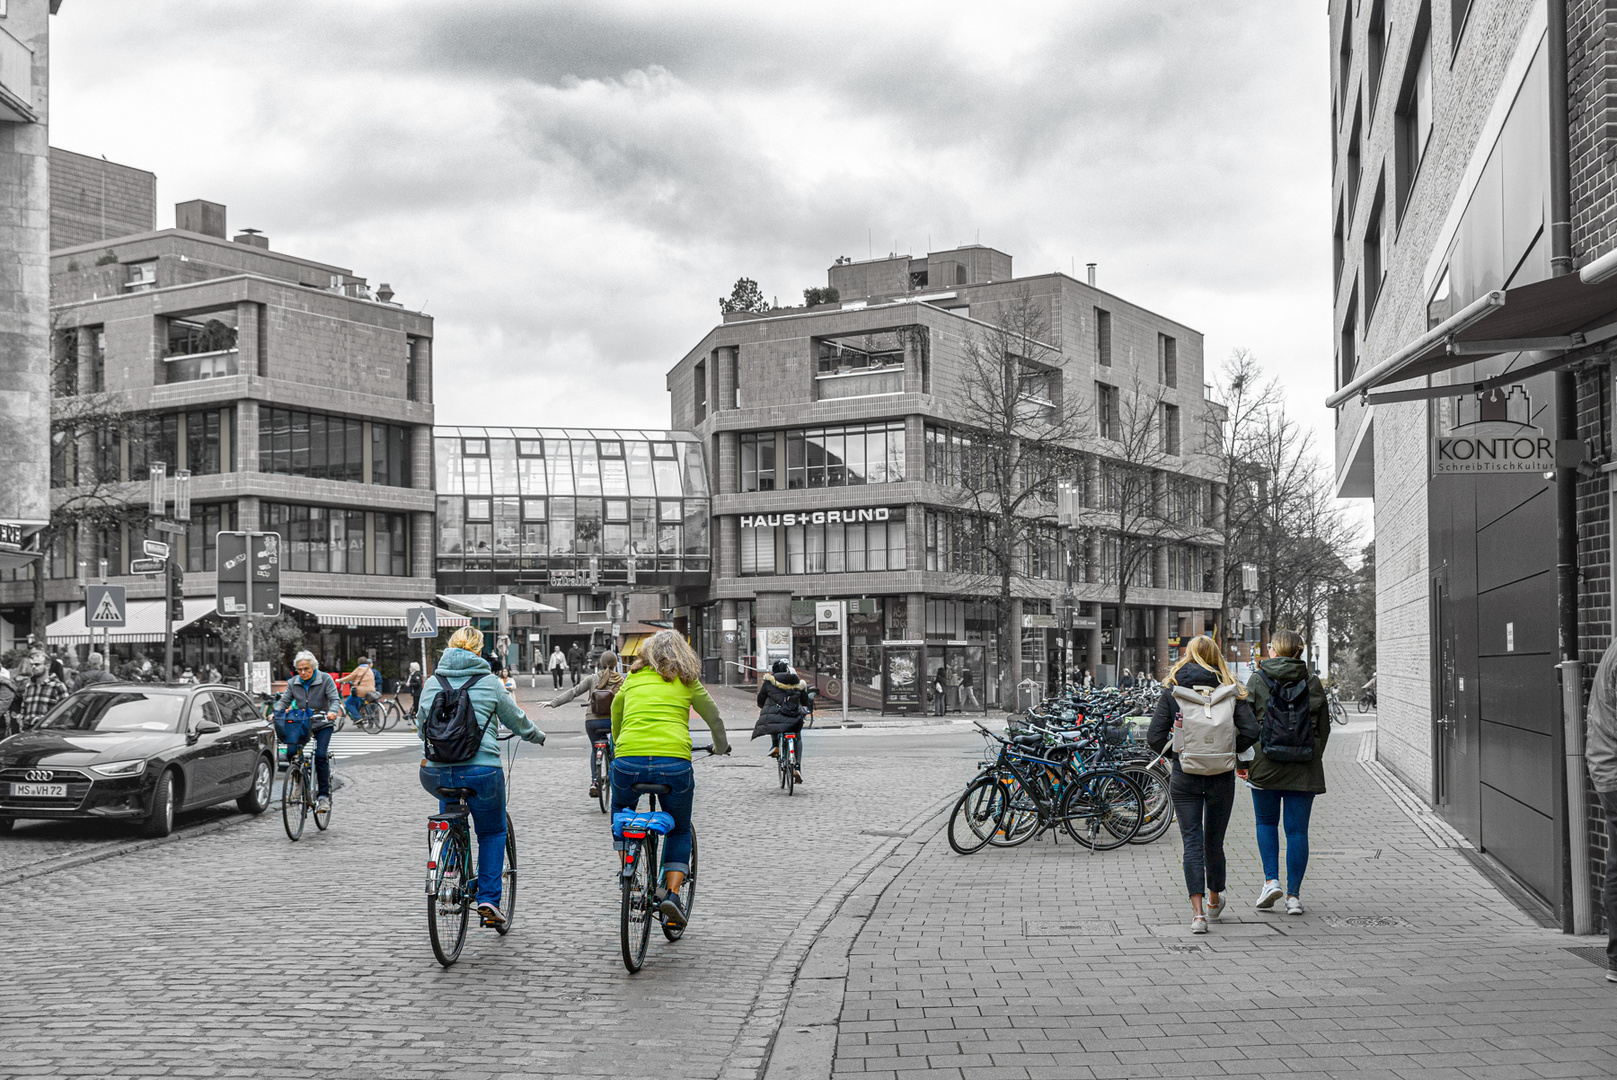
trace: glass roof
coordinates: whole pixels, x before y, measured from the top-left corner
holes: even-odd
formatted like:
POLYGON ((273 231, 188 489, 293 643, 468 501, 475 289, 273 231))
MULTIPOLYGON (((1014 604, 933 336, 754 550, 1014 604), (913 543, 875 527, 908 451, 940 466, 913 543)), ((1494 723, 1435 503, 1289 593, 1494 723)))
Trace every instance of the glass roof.
POLYGON ((573 429, 514 427, 446 426, 438 425, 433 428, 434 437, 491 438, 526 438, 665 441, 698 442, 700 438, 694 432, 648 429, 573 429))

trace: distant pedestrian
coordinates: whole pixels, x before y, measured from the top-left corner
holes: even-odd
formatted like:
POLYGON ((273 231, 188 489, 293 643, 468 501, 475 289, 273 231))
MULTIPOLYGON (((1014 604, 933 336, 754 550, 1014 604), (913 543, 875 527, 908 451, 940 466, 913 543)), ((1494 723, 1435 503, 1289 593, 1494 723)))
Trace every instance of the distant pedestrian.
POLYGON ((567 667, 567 659, 558 642, 554 647, 548 661, 547 667, 553 677, 553 688, 560 690, 563 685, 563 677, 567 667))
POLYGON ((933 684, 934 714, 938 716, 946 715, 946 669, 940 665, 935 675, 933 684))
POLYGON ((1160 695, 1146 739, 1153 752, 1166 753, 1173 760, 1170 789, 1183 841, 1183 867, 1192 910, 1192 933, 1207 933, 1209 918, 1217 919, 1225 906, 1226 864, 1223 841, 1234 803, 1236 761, 1258 740, 1258 725, 1243 687, 1236 682, 1213 639, 1204 636, 1193 638, 1163 683, 1169 692, 1160 695))
POLYGON ((1094 685, 1094 676, 1091 670, 1086 669, 1083 676, 1082 685, 1085 690, 1093 689, 1094 685))
POLYGON ((414 718, 416 714, 424 679, 420 664, 412 661, 409 666, 409 671, 404 688, 411 698, 410 716, 414 718))
POLYGON ((1124 667, 1122 671, 1121 677, 1118 683, 1119 688, 1124 689, 1132 689, 1135 684, 1134 679, 1128 668, 1124 667))
POLYGON ((968 702, 971 709, 975 711, 981 711, 981 706, 974 689, 974 677, 972 669, 968 666, 962 670, 960 682, 960 708, 963 712, 967 707, 968 702))
MULTIPOLYGON (((1604 812, 1607 852, 1617 851, 1617 641, 1614 641, 1602 657, 1594 676, 1587 716, 1586 761, 1592 784, 1604 812)), ((1617 874, 1608 858, 1603 887, 1603 908, 1608 939, 1606 980, 1617 983, 1617 874)))
POLYGON ((18 688, 21 700, 20 713, 20 725, 22 730, 31 730, 57 704, 68 696, 69 692, 64 682, 52 672, 50 659, 41 649, 30 652, 26 664, 27 677, 22 680, 18 688))
POLYGON ((1250 783, 1256 820, 1257 842, 1266 878, 1254 906, 1267 911, 1284 895, 1287 915, 1303 915, 1300 891, 1308 860, 1308 829, 1314 797, 1326 791, 1323 758, 1331 727, 1326 692, 1317 676, 1309 673, 1301 655, 1304 643, 1295 631, 1281 629, 1275 632, 1268 647, 1269 658, 1262 660, 1246 685, 1260 734, 1250 766, 1238 769, 1238 774, 1250 783), (1279 832, 1283 816, 1286 841, 1286 886, 1283 894, 1279 879, 1279 832))
POLYGON ((574 642, 567 652, 567 663, 572 686, 578 686, 582 677, 582 668, 584 661, 584 651, 578 643, 574 642))
POLYGON ((116 681, 113 675, 105 670, 105 662, 101 653, 91 652, 87 658, 79 679, 79 690, 101 683, 116 681))

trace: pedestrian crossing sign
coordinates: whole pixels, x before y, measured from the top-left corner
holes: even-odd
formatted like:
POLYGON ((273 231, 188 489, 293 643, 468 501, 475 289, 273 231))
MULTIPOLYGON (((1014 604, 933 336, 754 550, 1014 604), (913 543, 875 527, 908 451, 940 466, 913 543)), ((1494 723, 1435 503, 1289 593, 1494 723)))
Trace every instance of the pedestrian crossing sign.
POLYGON ((87 585, 86 592, 85 625, 91 628, 123 628, 126 624, 126 591, 124 586, 108 585, 87 585))
POLYGON ((405 614, 408 639, 429 639, 438 637, 437 618, 437 608, 429 606, 407 608, 405 614))

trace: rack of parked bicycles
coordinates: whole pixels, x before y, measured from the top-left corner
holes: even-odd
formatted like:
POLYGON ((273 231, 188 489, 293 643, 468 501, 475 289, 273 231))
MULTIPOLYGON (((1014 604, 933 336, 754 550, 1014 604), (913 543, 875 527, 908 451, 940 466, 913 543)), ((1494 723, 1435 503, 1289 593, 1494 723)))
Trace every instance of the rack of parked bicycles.
POLYGON ((978 724, 986 742, 981 771, 971 780, 953 810, 948 827, 949 844, 960 854, 970 854, 988 847, 1013 847, 1058 830, 1089 850, 1109 850, 1127 843, 1148 844, 1161 837, 1174 821, 1167 761, 1145 748, 1145 734, 1161 688, 1150 686, 1127 689, 1069 688, 1013 719, 1003 735, 978 724))

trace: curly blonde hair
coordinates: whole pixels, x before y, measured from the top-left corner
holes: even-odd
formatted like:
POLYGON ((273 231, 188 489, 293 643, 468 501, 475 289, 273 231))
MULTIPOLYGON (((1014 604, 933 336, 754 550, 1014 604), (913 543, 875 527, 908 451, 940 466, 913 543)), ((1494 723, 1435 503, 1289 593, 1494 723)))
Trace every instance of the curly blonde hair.
POLYGON ((701 668, 699 659, 686 641, 675 630, 663 629, 643 643, 634 661, 633 670, 637 671, 650 666, 667 682, 678 681, 695 686, 700 680, 701 668))
POLYGON ((448 642, 448 647, 463 649, 477 655, 482 653, 484 645, 484 637, 481 631, 475 627, 468 625, 456 630, 448 642))

